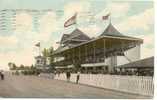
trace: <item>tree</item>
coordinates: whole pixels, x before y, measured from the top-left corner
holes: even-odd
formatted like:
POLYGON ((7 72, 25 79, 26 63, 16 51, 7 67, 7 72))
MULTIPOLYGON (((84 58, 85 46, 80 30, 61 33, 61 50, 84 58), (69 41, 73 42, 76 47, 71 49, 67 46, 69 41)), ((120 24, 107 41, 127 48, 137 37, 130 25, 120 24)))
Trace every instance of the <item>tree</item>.
POLYGON ((44 51, 43 49, 42 54, 45 58, 49 56, 49 49, 44 48, 44 51))
POLYGON ((51 47, 49 49, 49 54, 50 60, 49 58, 50 62, 50 70, 52 73, 55 69, 54 64, 54 59, 53 52, 54 54, 54 49, 55 48, 51 47))
POLYGON ((9 62, 8 65, 10 70, 16 70, 17 68, 16 64, 11 62, 9 62))
POLYGON ((8 66, 11 71, 12 67, 12 62, 9 62, 8 65, 8 66))
POLYGON ((15 63, 13 63, 13 70, 16 70, 17 67, 15 63))
POLYGON ((53 47, 50 47, 49 50, 50 64, 52 65, 54 61, 54 56, 53 55, 54 51, 53 47))
POLYGON ((19 70, 24 70, 24 65, 22 63, 19 68, 19 70))
POLYGON ((49 47, 51 48, 46 49, 48 48, 44 48, 42 52, 42 54, 45 58, 46 62, 47 60, 48 58, 49 64, 49 72, 53 72, 55 69, 53 64, 54 58, 53 54, 54 50, 53 47, 49 47))

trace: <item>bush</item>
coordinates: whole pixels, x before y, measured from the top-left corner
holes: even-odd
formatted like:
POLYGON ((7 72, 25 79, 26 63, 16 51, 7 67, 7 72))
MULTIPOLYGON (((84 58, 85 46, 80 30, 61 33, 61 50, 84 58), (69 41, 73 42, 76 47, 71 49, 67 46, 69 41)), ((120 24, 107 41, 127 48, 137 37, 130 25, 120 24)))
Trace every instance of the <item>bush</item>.
POLYGON ((40 71, 35 69, 32 70, 32 69, 28 70, 25 70, 21 72, 23 75, 39 75, 40 73, 40 71))
POLYGON ((19 75, 19 72, 17 71, 16 70, 15 75, 19 75))

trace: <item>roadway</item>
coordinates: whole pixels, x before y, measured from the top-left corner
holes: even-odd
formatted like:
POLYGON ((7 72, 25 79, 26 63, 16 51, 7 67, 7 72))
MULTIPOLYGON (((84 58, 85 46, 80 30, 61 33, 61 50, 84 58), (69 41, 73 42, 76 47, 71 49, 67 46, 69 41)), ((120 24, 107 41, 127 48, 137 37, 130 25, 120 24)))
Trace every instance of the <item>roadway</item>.
POLYGON ((9 75, 5 75, 5 80, 0 80, 0 97, 11 98, 25 98, 23 97, 30 98, 93 98, 116 99, 145 99, 143 98, 148 99, 152 97, 150 97, 144 96, 126 93, 114 91, 111 90, 98 88, 80 84, 77 84, 69 82, 56 80, 52 79, 44 78, 36 76, 27 76, 19 75, 21 76, 9 75))

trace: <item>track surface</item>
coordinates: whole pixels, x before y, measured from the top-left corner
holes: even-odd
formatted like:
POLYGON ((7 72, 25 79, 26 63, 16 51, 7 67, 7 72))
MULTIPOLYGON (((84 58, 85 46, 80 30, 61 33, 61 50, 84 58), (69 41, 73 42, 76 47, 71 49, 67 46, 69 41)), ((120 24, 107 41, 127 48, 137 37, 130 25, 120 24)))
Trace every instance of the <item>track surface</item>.
POLYGON ((5 80, 0 80, 0 97, 13 98, 19 98, 23 97, 32 98, 99 98, 110 99, 108 98, 117 99, 133 99, 138 98, 142 99, 144 98, 148 99, 152 97, 149 97, 138 95, 131 94, 119 92, 110 90, 97 88, 89 86, 62 81, 52 79, 48 79, 40 77, 34 76, 27 76, 19 75, 21 76, 9 75, 5 75, 5 80))

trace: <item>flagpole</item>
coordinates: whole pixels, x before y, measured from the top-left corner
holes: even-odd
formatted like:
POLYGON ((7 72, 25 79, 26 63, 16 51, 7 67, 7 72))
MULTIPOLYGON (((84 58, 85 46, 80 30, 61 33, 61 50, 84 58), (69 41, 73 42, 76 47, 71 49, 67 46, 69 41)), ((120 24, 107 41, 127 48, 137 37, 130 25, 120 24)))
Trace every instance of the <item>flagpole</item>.
POLYGON ((37 46, 39 50, 39 56, 41 56, 41 49, 40 42, 38 42, 39 43, 35 44, 36 48, 37 46))
POLYGON ((76 30, 77 28, 77 23, 76 21, 75 28, 76 30))
POLYGON ((111 24, 111 12, 110 15, 109 24, 111 24))
MULTIPOLYGON (((75 29, 77 29, 77 15, 76 16, 75 21, 76 25, 75 23, 75 29)), ((78 13, 74 13, 76 14, 78 13)))
POLYGON ((41 46, 39 46, 39 56, 41 56, 41 46))

